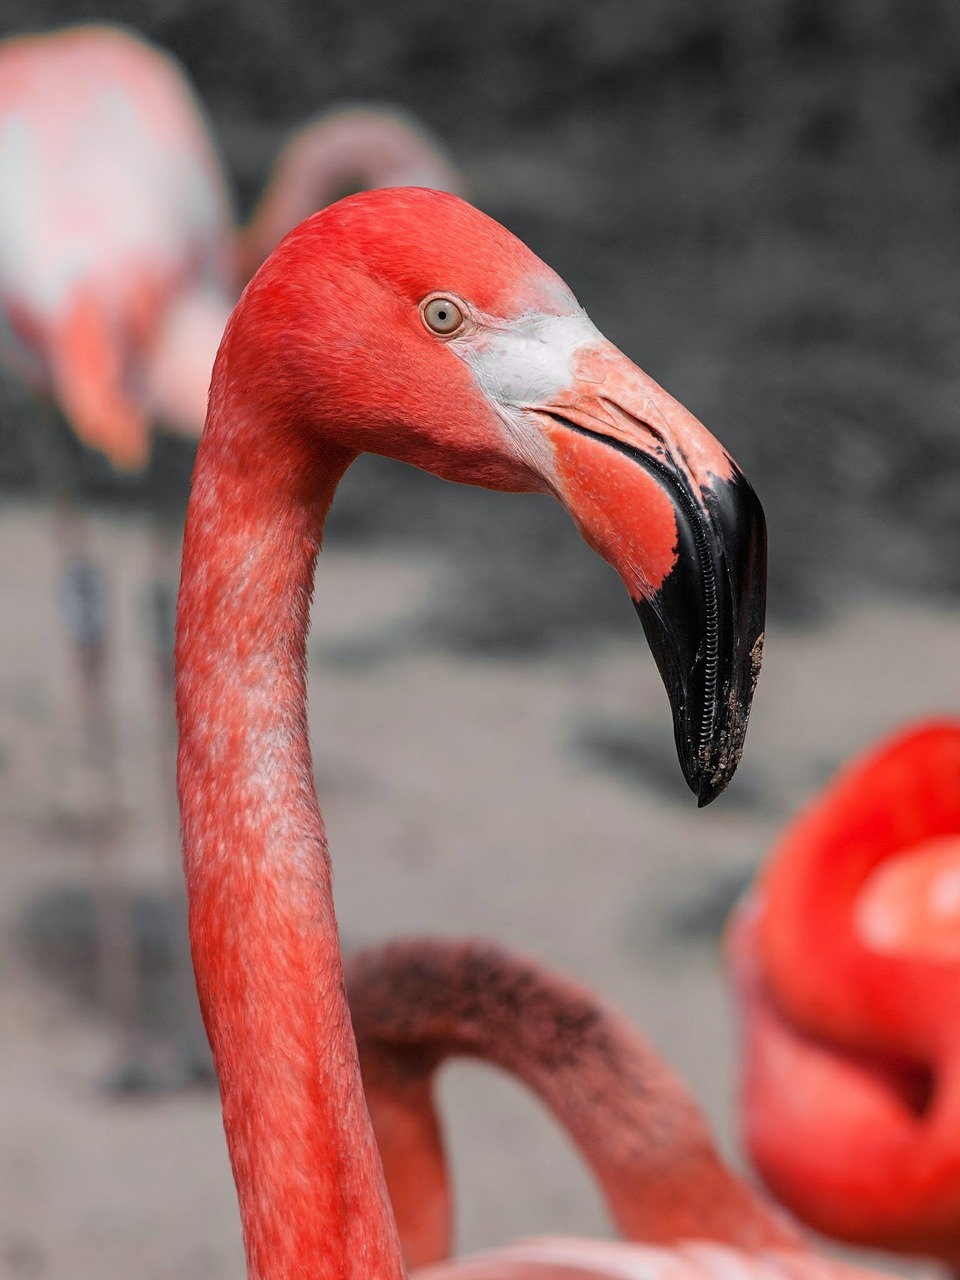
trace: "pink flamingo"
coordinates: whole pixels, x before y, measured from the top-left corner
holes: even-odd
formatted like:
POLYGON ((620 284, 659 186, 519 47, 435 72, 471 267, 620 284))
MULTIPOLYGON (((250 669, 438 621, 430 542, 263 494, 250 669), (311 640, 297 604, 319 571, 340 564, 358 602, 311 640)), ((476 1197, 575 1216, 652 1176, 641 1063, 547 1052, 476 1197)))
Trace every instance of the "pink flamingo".
POLYGON ((51 33, 10 38, 0 46, 0 353, 40 393, 56 398, 82 441, 105 452, 122 469, 140 468, 147 459, 151 420, 194 434, 202 422, 210 369, 233 295, 231 216, 222 172, 199 102, 177 64, 155 47, 116 28, 84 26, 51 33))
MULTIPOLYGON (((346 999, 324 831, 314 788, 305 712, 305 648, 314 572, 324 519, 340 477, 360 451, 384 452, 448 478, 505 490, 550 492, 567 507, 587 541, 617 569, 637 607, 670 696, 681 766, 701 805, 723 790, 739 760, 759 662, 763 621, 764 533, 760 504, 728 455, 697 421, 598 333, 563 282, 511 234, 451 194, 397 188, 353 196, 312 217, 286 238, 251 281, 226 328, 214 371, 207 419, 197 458, 184 542, 177 634, 178 777, 194 968, 220 1084, 225 1128, 241 1210, 249 1276, 258 1280, 403 1275, 400 1247, 362 1088, 346 999)), ((571 1245, 572 1258, 633 1246, 571 1245)), ((548 1245, 535 1274, 551 1274, 557 1246, 548 1245)))
MULTIPOLYGON (((177 65, 157 49, 118 29, 92 26, 8 39, 0 45, 0 354, 45 401, 57 401, 81 441, 106 453, 121 470, 137 470, 147 462, 151 421, 177 431, 196 432, 203 417, 210 369, 233 296, 230 211, 223 176, 196 97, 177 65)), ((128 900, 117 867, 121 823, 117 792, 115 749, 106 685, 107 582, 89 549, 87 531, 75 512, 72 480, 55 431, 36 443, 38 468, 56 497, 58 542, 63 569, 61 600, 79 679, 85 749, 97 782, 100 979, 104 1002, 134 1041, 138 1001, 128 900)), ((161 693, 165 720, 170 720, 170 689, 161 693)))
POLYGON ((742 1007, 745 1043, 742 1121, 747 1148, 770 1189, 789 1209, 819 1230, 847 1241, 939 1258, 956 1270, 960 1265, 960 1148, 953 1096, 960 1072, 960 722, 944 719, 908 727, 846 768, 788 828, 730 930, 732 967, 742 1007))
POLYGON ((801 1245, 795 1230, 724 1166, 701 1113, 685 1086, 627 1021, 591 991, 528 958, 487 942, 407 939, 358 953, 345 961, 346 983, 366 1096, 407 1266, 418 1267, 445 1260, 451 1252, 451 1196, 441 1126, 434 1102, 435 1073, 451 1058, 472 1057, 500 1068, 525 1083, 550 1110, 581 1151, 604 1194, 610 1214, 625 1239, 667 1245, 700 1237, 754 1252, 801 1245))
POLYGON ((112 26, 88 25, 0 42, 0 355, 40 394, 57 400, 81 441, 102 451, 121 469, 140 469, 148 458, 151 423, 195 437, 201 432, 214 355, 232 303, 253 270, 291 227, 354 183, 358 186, 427 185, 457 189, 459 177, 431 135, 394 109, 339 109, 298 131, 284 149, 251 224, 235 236, 225 178, 199 100, 177 62, 147 41, 112 26))

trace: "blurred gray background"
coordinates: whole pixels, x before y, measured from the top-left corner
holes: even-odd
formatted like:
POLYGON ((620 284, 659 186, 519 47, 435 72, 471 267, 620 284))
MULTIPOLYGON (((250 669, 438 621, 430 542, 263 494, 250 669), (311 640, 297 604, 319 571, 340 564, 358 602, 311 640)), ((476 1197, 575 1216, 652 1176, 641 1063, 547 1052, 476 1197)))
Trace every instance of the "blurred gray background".
MULTIPOLYGON (((338 100, 403 105, 443 138, 476 203, 509 226, 565 277, 600 328, 706 423, 734 454, 762 497, 770 527, 771 633, 743 768, 725 798, 698 815, 678 775, 666 705, 628 598, 549 499, 458 488, 381 459, 362 458, 344 479, 329 521, 310 656, 315 766, 335 858, 338 911, 348 947, 409 931, 489 934, 537 953, 600 988, 645 1027, 692 1084, 736 1162, 735 1027, 719 964, 723 916, 784 825, 843 758, 909 717, 956 707, 960 562, 960 7, 952 0, 487 0, 482 4, 386 0, 160 0, 94 5, 0 0, 2 35, 89 19, 123 22, 177 55, 205 101, 242 217, 248 214, 287 132, 338 100)), ((35 409, 24 389, 0 369, 0 1025, 0 1276, 209 1280, 242 1274, 239 1235, 215 1098, 207 1091, 121 1102, 103 1091, 117 1033, 92 1000, 91 836, 71 806, 77 724, 54 598, 55 560, 30 438, 35 409)), ((99 456, 81 453, 64 427, 118 590, 113 658, 130 883, 137 895, 141 977, 161 1016, 169 971, 170 811, 157 789, 158 740, 138 600, 149 556, 143 515, 158 494, 174 522, 184 509, 193 450, 161 439, 145 477, 118 477, 99 456)), ((537 1231, 605 1231, 601 1204, 569 1148, 516 1088, 460 1068, 443 1087, 455 1158, 460 1245, 475 1246, 537 1231)))

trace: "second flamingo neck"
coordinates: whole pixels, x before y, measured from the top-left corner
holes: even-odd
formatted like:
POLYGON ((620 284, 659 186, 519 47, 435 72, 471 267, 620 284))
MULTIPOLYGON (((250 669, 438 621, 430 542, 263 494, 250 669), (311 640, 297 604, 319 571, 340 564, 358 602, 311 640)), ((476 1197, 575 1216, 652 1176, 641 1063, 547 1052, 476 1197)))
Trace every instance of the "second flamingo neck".
POLYGON ((305 648, 310 597, 321 519, 346 460, 314 465, 312 502, 283 491, 282 475, 268 491, 244 461, 236 439, 226 440, 227 423, 212 421, 199 453, 185 544, 178 641, 179 775, 193 955, 200 997, 220 1079, 225 1129, 238 1190, 251 1280, 316 1280, 328 1277, 401 1277, 399 1249, 364 1100, 345 998, 325 836, 314 790, 305 710, 305 648), (226 465, 227 454, 239 454, 236 466, 226 465))
MULTIPOLYGON (((439 1182, 446 1178, 439 1126, 431 1095, 430 1077, 445 1059, 466 1055, 496 1065, 527 1085, 554 1114, 591 1166, 615 1222, 628 1239, 665 1243, 700 1236, 754 1248, 794 1244, 791 1228, 723 1165, 696 1104, 679 1079, 625 1019, 583 987, 530 961, 485 943, 409 940, 353 960, 348 971, 352 1009, 363 1056, 364 1076, 372 1106, 384 1119, 378 1132, 393 1190, 407 1192, 413 1179, 439 1171, 439 1182)), ((423 1254, 432 1260, 446 1254, 446 1220, 426 1218, 415 1194, 397 1204, 402 1228, 433 1231, 438 1242, 423 1254)), ((420 1186, 420 1202, 428 1199, 426 1186, 420 1186)))

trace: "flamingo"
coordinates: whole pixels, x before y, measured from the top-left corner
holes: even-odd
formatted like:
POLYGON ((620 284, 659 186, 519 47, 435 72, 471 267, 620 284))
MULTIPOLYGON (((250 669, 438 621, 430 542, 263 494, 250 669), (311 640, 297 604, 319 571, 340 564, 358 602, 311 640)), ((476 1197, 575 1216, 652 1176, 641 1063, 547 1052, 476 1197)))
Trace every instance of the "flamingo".
POLYGON ((324 519, 343 472, 361 451, 385 453, 449 479, 503 490, 550 492, 568 509, 587 542, 616 568, 637 608, 669 695, 681 768, 701 806, 720 794, 739 763, 762 648, 765 544, 762 512, 754 493, 726 452, 692 416, 600 335, 561 279, 506 230, 452 194, 401 188, 356 194, 313 216, 287 236, 253 278, 227 325, 214 371, 187 516, 177 623, 178 784, 194 970, 216 1068, 251 1280, 403 1275, 401 1252, 363 1092, 346 999, 325 836, 313 781, 305 711, 305 660, 308 611, 324 519))
POLYGON ((725 1168, 702 1115, 685 1086, 624 1017, 588 989, 526 957, 488 942, 411 938, 356 953, 345 961, 346 983, 366 1097, 407 1264, 415 1267, 443 1261, 451 1253, 451 1199, 441 1127, 432 1090, 437 1070, 451 1057, 472 1057, 498 1067, 522 1081, 546 1105, 579 1148, 603 1192, 611 1216, 625 1238, 650 1244, 672 1244, 691 1238, 711 1239, 751 1251, 800 1246, 799 1236, 779 1214, 725 1168))
POLYGON ((769 1188, 791 1211, 817 1229, 843 1240, 941 1259, 956 1271, 960 1265, 960 1152, 954 1094, 960 1079, 960 721, 945 718, 911 725, 849 765, 787 829, 732 924, 729 953, 745 1026, 742 1124, 747 1148, 769 1188))
POLYGON ((59 402, 80 441, 105 453, 122 470, 137 470, 147 462, 151 423, 197 438, 203 425, 210 372, 229 309, 252 272, 289 228, 342 192, 344 186, 432 185, 458 190, 459 177, 430 133, 396 109, 338 108, 296 132, 278 158, 270 181, 249 225, 235 234, 226 181, 201 104, 181 67, 171 56, 143 39, 114 26, 91 24, 0 41, 0 355, 34 390, 59 402))
POLYGON ((233 294, 231 213, 222 171, 198 100, 178 65, 158 48, 117 28, 92 25, 6 39, 0 47, 0 354, 39 392, 56 398, 82 442, 104 451, 121 469, 139 469, 147 459, 151 419, 194 434, 203 419, 209 373, 233 294))
POLYGON ((151 423, 196 438, 202 429, 212 361, 233 302, 253 271, 287 230, 354 182, 361 186, 430 185, 456 191, 460 178, 431 134, 397 109, 339 108, 297 131, 281 153, 250 225, 235 234, 227 185, 201 104, 176 59, 140 37, 109 25, 91 24, 0 41, 0 355, 39 395, 57 400, 81 442, 104 452, 120 470, 137 470, 147 462, 151 423))

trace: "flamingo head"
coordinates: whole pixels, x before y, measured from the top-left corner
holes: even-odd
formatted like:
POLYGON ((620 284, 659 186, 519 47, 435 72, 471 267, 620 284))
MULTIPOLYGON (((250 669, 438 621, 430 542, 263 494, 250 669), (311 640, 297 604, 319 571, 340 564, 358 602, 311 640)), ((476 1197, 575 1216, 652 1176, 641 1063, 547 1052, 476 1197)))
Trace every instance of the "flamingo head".
POLYGON ((390 189, 354 195, 311 217, 288 236, 255 276, 235 314, 221 352, 221 376, 238 341, 245 361, 244 394, 259 395, 271 414, 316 427, 331 445, 393 456, 449 479, 503 490, 551 492, 568 511, 587 542, 618 571, 635 605, 669 695, 681 768, 702 806, 726 787, 739 761, 762 650, 765 586, 765 525, 760 503, 733 460, 697 420, 601 335, 563 281, 511 233, 454 195, 421 189, 390 189), (249 371, 253 351, 260 372, 249 371))

